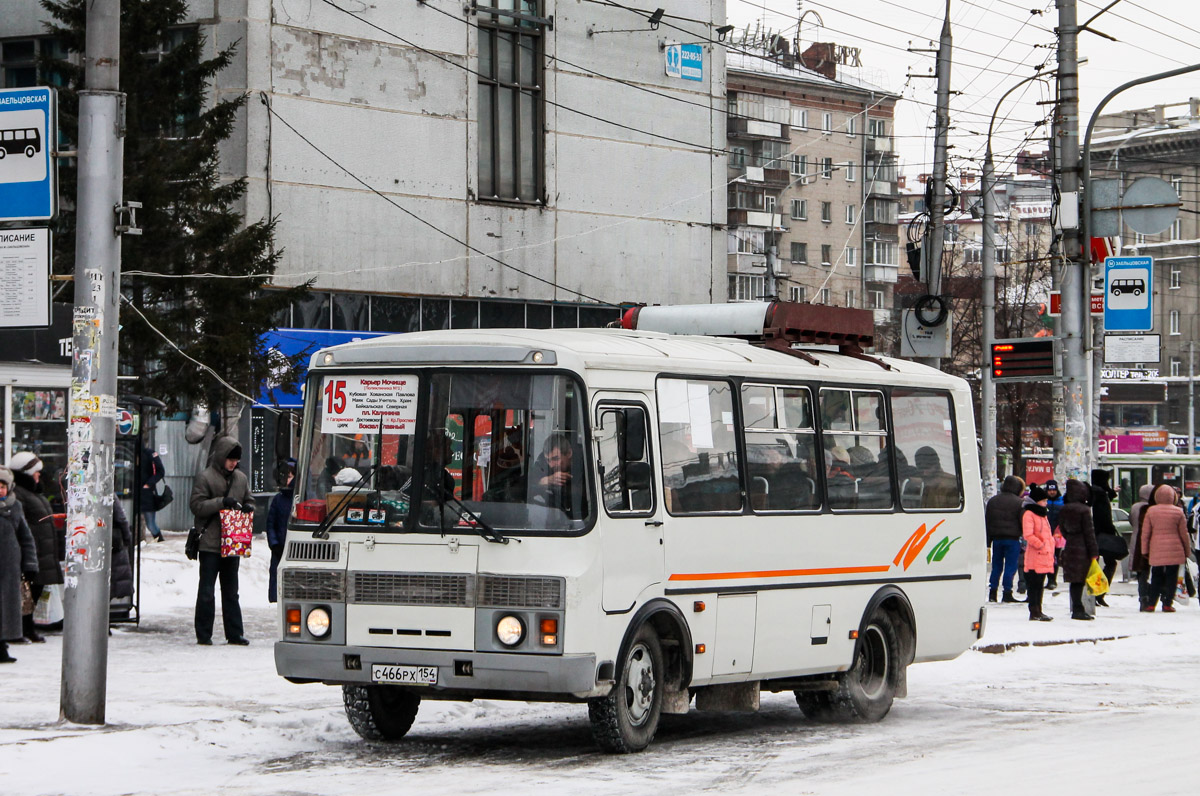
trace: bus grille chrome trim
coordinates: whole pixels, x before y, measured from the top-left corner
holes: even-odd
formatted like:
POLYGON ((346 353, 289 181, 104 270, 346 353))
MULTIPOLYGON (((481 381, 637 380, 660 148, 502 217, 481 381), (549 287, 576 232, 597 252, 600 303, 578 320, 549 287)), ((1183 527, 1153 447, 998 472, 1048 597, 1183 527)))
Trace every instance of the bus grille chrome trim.
POLYGON ((289 542, 287 559, 293 561, 338 562, 340 555, 340 544, 335 541, 294 541, 289 542))
POLYGON ((562 609, 564 602, 565 579, 552 577, 480 575, 478 603, 479 607, 546 609, 562 609))
POLYGON ((287 601, 320 601, 341 602, 345 600, 346 583, 345 572, 333 570, 282 569, 282 598, 287 601))
POLYGON ((355 572, 353 577, 350 598, 351 603, 365 604, 473 607, 475 603, 475 576, 456 573, 429 573, 355 572))

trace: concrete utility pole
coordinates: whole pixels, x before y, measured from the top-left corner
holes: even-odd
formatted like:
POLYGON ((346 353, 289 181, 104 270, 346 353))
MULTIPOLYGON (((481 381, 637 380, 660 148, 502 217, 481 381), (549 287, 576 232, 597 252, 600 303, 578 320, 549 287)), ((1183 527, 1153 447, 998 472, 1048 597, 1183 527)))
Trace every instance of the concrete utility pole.
POLYGON ((1078 62, 1077 49, 1078 26, 1075 0, 1055 0, 1058 11, 1058 88, 1059 102, 1056 112, 1059 134, 1061 202, 1059 216, 1063 223, 1063 262, 1061 276, 1062 305, 1060 321, 1063 357, 1064 436, 1062 449, 1057 451, 1056 473, 1061 477, 1088 480, 1089 440, 1087 434, 1089 407, 1087 388, 1089 361, 1084 347, 1085 325, 1090 325, 1090 276, 1088 262, 1090 255, 1084 253, 1086 241, 1081 240, 1078 215, 1080 183, 1079 160, 1078 62))
POLYGON ((1194 388, 1195 384, 1194 367, 1194 341, 1189 341, 1188 386, 1188 448, 1186 453, 1190 455, 1194 454, 1196 441, 1195 437, 1194 408, 1194 388))
POLYGON ((777 236, 775 230, 775 209, 771 209, 770 218, 771 229, 767 232, 766 260, 766 297, 771 300, 778 299, 779 295, 778 286, 777 253, 778 249, 777 236))
MULTIPOLYGON (((940 295, 942 276, 942 255, 944 244, 944 216, 948 147, 952 39, 950 25, 950 0, 946 0, 945 14, 936 59, 937 85, 937 102, 935 128, 934 168, 932 176, 932 199, 928 207, 929 219, 922 247, 922 272, 926 279, 927 291, 930 295, 940 295)), ((922 363, 940 369, 940 357, 923 357, 916 360, 922 363)))
POLYGON ((122 203, 124 95, 119 92, 120 0, 88 0, 86 15, 85 89, 79 95, 77 226, 72 380, 68 442, 67 557, 60 714, 67 721, 84 724, 103 724, 105 720, 111 526, 113 513, 118 314, 121 243, 117 227, 117 211, 122 203))

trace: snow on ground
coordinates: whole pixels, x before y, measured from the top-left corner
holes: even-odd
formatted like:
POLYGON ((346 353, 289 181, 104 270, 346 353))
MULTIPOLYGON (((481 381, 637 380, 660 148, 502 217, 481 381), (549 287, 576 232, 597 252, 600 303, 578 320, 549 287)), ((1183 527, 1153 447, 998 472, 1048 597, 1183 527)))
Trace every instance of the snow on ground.
POLYGON ((1064 592, 1046 600, 1054 623, 1030 623, 1023 605, 992 605, 983 648, 1008 650, 998 654, 973 649, 954 661, 916 665, 909 670, 909 699, 899 700, 886 720, 874 725, 819 725, 804 719, 790 695, 764 695, 760 713, 665 716, 654 745, 641 755, 607 756, 594 749, 584 706, 494 702, 454 703, 424 702, 409 738, 396 746, 361 742, 344 719, 339 690, 319 685, 291 685, 274 674, 271 644, 276 634, 274 613, 266 601, 266 559, 258 555, 242 563, 241 590, 250 648, 222 646, 219 627, 213 647, 197 647, 191 626, 197 567, 182 556, 182 535, 162 545, 146 545, 142 627, 118 627, 110 638, 107 726, 93 729, 57 722, 62 638, 11 648, 19 662, 0 669, 0 794, 334 794, 487 794, 500 792, 674 795, 706 791, 749 794, 1008 793, 1015 789, 1076 794, 1135 776, 1152 782, 1156 795, 1188 792, 1200 713, 1196 658, 1200 650, 1200 613, 1195 601, 1175 615, 1139 614, 1127 583, 1096 622, 1071 622, 1064 592))

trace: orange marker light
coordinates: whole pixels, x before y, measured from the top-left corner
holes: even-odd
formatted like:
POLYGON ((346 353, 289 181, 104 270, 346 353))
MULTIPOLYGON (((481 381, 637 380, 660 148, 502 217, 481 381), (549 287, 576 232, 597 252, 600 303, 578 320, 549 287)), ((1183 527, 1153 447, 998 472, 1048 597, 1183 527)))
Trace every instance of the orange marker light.
POLYGON ((558 629, 557 618, 542 618, 540 621, 540 630, 542 634, 556 634, 558 629))
POLYGON ((849 639, 854 640, 858 639, 859 635, 858 630, 850 630, 849 633, 849 639))
POLYGON ((980 627, 980 622, 977 621, 972 623, 971 630, 975 632, 979 631, 980 627))
POLYGON ((706 651, 706 644, 695 644, 695 654, 704 654, 706 651))
POLYGON ((702 612, 706 610, 706 605, 704 601, 694 601, 693 606, 694 612, 702 612))
POLYGON ((299 635, 301 630, 300 624, 290 624, 288 627, 288 631, 289 635, 299 635))
POLYGON ((301 620, 301 612, 299 608, 289 608, 286 612, 286 621, 290 624, 298 624, 301 620))

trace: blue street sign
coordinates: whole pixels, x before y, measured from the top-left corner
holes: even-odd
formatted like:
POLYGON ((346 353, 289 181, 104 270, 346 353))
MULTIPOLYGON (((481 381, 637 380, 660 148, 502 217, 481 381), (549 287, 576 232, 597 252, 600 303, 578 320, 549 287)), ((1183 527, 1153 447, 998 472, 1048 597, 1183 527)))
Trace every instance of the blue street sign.
POLYGON ((667 76, 682 79, 697 81, 703 81, 703 49, 701 44, 669 44, 664 47, 665 57, 665 67, 667 76))
POLYGON ((1153 258, 1146 256, 1133 257, 1109 257, 1105 260, 1104 324, 1106 331, 1151 331, 1153 327, 1153 258))
POLYGON ((53 88, 33 88, 0 90, 0 221, 45 221, 53 218, 57 209, 56 161, 51 157, 57 146, 56 94, 53 88))

